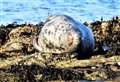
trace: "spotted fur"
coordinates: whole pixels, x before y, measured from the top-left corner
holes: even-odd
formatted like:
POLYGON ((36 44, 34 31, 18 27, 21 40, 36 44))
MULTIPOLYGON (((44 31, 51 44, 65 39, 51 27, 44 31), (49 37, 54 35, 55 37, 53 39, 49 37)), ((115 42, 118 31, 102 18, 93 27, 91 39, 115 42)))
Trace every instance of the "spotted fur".
POLYGON ((59 53, 72 52, 80 49, 80 50, 85 52, 86 51, 90 49, 93 49, 94 47, 94 39, 93 34, 90 28, 87 27, 81 24, 70 17, 65 15, 55 15, 57 16, 53 16, 49 17, 45 23, 45 24, 42 28, 40 33, 39 33, 38 37, 34 38, 33 43, 34 47, 41 52, 48 53, 59 53))

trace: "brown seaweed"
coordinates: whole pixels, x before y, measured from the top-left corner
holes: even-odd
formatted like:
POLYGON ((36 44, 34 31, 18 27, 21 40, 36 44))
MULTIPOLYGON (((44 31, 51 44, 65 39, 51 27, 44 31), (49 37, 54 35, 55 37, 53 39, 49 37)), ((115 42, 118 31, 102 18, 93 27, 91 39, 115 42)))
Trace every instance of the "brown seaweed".
POLYGON ((42 22, 36 25, 30 24, 23 24, 19 25, 15 23, 7 25, 6 26, 2 25, 0 27, 0 78, 1 76, 0 81, 5 82, 3 81, 14 82, 19 82, 17 81, 24 82, 35 82, 44 81, 69 80, 67 81, 74 80, 112 80, 119 81, 120 75, 120 19, 119 17, 115 17, 111 20, 105 21, 102 19, 99 21, 88 23, 86 21, 85 25, 88 25, 93 31, 95 39, 95 43, 96 43, 94 52, 92 54, 91 52, 91 57, 83 59, 78 59, 77 56, 77 52, 72 53, 56 54, 50 54, 40 53, 36 50, 33 47, 32 42, 32 38, 40 32, 40 28, 45 24, 42 22), (12 45, 14 44, 15 46, 12 45), (108 49, 105 48, 107 47, 108 49))

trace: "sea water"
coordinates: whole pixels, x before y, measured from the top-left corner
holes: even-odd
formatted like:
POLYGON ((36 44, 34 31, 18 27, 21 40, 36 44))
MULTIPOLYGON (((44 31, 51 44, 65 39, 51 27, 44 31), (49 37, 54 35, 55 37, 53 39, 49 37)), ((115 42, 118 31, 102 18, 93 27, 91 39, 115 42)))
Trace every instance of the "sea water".
POLYGON ((120 16, 120 0, 0 0, 0 24, 9 24, 15 22, 20 23, 18 24, 25 23, 31 23, 35 24, 40 22, 41 21, 45 21, 48 16, 53 15, 64 14, 70 16, 75 19, 82 22, 89 21, 101 20, 101 16, 104 20, 110 19, 114 16, 120 16))

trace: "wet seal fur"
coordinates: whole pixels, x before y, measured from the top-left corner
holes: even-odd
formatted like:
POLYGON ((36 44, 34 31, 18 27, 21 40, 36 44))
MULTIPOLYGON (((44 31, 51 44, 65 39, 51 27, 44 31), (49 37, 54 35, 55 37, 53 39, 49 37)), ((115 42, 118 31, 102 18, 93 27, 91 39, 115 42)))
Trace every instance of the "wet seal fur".
POLYGON ((43 27, 42 27, 40 32, 38 36, 33 39, 33 46, 42 53, 54 53, 59 54, 68 52, 66 53, 68 53, 72 52, 77 51, 83 54, 84 53, 88 52, 93 50, 95 45, 94 36, 92 30, 88 27, 78 22, 72 18, 68 16, 64 15, 56 15, 54 16, 50 16, 45 23, 43 27))

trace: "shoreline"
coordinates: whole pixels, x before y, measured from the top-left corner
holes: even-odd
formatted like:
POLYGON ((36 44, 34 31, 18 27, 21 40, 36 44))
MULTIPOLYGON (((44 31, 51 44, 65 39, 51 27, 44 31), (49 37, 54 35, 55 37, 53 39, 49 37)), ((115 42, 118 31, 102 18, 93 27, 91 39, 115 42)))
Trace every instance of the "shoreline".
POLYGON ((118 77, 120 76, 120 17, 113 17, 115 18, 106 21, 100 20, 101 21, 89 22, 91 23, 85 22, 84 24, 91 28, 93 31, 95 39, 95 44, 96 42, 95 48, 93 52, 90 57, 86 57, 79 59, 70 56, 68 55, 77 54, 77 52, 74 53, 58 55, 54 54, 42 54, 44 57, 41 56, 41 53, 34 49, 32 45, 32 38, 40 32, 40 27, 41 29, 44 24, 44 22, 40 22, 40 23, 35 25, 33 24, 21 24, 21 25, 14 23, 6 25, 7 26, 1 25, 0 28, 0 78, 1 76, 0 81, 4 81, 8 80, 9 82, 18 81, 32 81, 36 82, 40 81, 44 81, 65 80, 113 80, 118 77))

